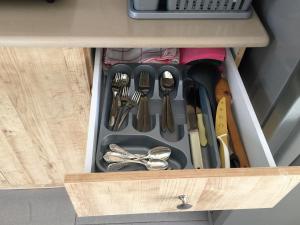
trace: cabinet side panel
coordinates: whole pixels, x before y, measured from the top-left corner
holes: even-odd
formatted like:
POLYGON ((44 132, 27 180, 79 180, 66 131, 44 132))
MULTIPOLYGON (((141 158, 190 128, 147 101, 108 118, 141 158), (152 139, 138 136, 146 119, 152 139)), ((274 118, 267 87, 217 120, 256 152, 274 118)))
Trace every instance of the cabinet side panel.
POLYGON ((62 48, 58 49, 22 48, 0 48, 0 177, 0 188, 11 187, 52 186, 62 185, 65 173, 76 172, 82 172, 84 162, 90 101, 90 86, 89 78, 91 69, 86 67, 89 65, 86 49, 76 49, 62 48))

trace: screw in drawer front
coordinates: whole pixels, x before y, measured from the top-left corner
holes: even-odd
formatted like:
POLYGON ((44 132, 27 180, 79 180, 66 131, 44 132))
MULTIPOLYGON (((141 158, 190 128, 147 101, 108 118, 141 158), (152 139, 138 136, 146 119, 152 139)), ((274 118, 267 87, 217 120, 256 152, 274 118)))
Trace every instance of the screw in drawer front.
POLYGON ((178 199, 182 201, 182 203, 178 205, 177 206, 178 209, 183 210, 189 209, 193 207, 192 206, 191 204, 188 204, 188 196, 186 195, 182 195, 178 196, 178 199))

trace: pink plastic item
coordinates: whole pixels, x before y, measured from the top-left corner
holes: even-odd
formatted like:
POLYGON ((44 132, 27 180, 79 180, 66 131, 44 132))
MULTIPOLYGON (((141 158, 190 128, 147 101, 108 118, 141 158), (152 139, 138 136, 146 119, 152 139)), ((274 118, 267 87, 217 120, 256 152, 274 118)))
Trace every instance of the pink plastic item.
POLYGON ((224 48, 181 48, 180 51, 180 64, 187 64, 193 61, 203 59, 211 59, 221 61, 225 61, 226 51, 224 48))

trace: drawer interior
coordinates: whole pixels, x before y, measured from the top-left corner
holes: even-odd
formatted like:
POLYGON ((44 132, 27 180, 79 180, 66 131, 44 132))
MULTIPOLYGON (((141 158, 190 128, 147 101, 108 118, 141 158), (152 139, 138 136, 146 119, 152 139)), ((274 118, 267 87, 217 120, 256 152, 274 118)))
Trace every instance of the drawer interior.
MULTIPOLYGON (((241 137, 247 153, 251 167, 274 167, 275 163, 253 108, 239 73, 237 69, 232 56, 228 49, 225 64, 225 71, 224 73, 228 81, 231 90, 233 103, 232 104, 233 111, 240 133, 241 137)), ((99 136, 99 131, 107 128, 99 126, 101 118, 103 120, 107 118, 107 115, 103 115, 103 108, 106 104, 107 99, 104 98, 106 89, 104 85, 109 85, 110 82, 105 82, 105 77, 102 70, 102 49, 96 50, 95 65, 93 81, 92 96, 88 142, 86 155, 85 172, 94 172, 98 170, 96 166, 97 155, 97 145, 102 147, 101 143, 97 143, 99 136)), ((176 146, 181 146, 185 149, 188 144, 188 137, 180 138, 180 142, 176 142, 176 146)), ((182 167, 192 168, 189 151, 181 156, 187 158, 189 162, 182 167)), ((188 133, 186 124, 179 128, 179 135, 184 135, 188 133)), ((175 99, 180 111, 181 107, 180 102, 182 99, 182 93, 179 93, 175 99)), ((158 126, 157 129, 153 129, 148 135, 148 138, 160 132, 158 126)), ((129 123, 134 125, 134 113, 131 113, 129 117, 129 123)), ((126 139, 126 136, 122 135, 111 136, 112 139, 126 139)), ((153 115, 153 120, 157 123, 159 119, 159 114, 157 113, 153 115)), ((129 133, 134 130, 132 126, 129 127, 124 133, 129 133)), ((155 143, 159 144, 162 139, 156 138, 155 143)), ((134 140, 139 140, 139 135, 133 135, 132 137, 137 138, 134 140)), ((180 113, 177 120, 182 120, 180 113)), ((181 154, 177 154, 179 158, 178 163, 180 160, 181 154)), ((142 142, 148 140, 143 138, 142 142)), ((178 90, 183 88, 181 87, 177 87, 178 90)), ((132 80, 133 86, 135 81, 132 80)), ((172 146, 172 142, 168 142, 172 146)), ((183 84, 180 82, 179 86, 183 84)))
MULTIPOLYGON (((103 109, 105 80, 102 71, 101 49, 97 49, 96 53, 92 92, 92 99, 85 173, 66 175, 64 185, 68 193, 78 217, 110 216, 136 214, 163 213, 190 211, 208 211, 265 208, 272 208, 300 182, 299 168, 260 168, 264 167, 275 167, 275 163, 260 126, 230 51, 227 49, 227 58, 225 64, 226 69, 225 73, 230 86, 233 100, 232 106, 242 139, 252 168, 226 169, 184 169, 160 171, 144 171, 103 173, 96 173, 95 165, 97 146, 97 139, 99 135, 99 124, 103 109), (182 204, 186 206, 181 200, 182 196, 188 196, 188 209, 182 208, 182 204)), ((224 215, 229 211, 225 211, 220 213, 224 215)))

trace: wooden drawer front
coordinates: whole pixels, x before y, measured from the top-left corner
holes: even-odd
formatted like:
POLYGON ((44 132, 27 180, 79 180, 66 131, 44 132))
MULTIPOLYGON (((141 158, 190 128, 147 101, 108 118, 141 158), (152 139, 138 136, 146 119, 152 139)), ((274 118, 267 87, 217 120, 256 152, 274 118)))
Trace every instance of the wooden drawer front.
POLYGON ((187 195, 192 208, 186 210, 194 211, 266 208, 274 207, 283 197, 297 185, 300 180, 299 169, 289 168, 255 168, 251 169, 220 169, 147 172, 111 173, 75 175, 67 175, 65 182, 65 186, 77 213, 78 217, 91 216, 129 214, 182 211, 176 207, 182 202, 178 199, 178 195, 187 195))
POLYGON ((97 51, 95 63, 94 83, 92 100, 89 135, 86 165, 86 174, 70 174, 65 177, 65 186, 76 211, 79 217, 92 216, 168 212, 182 211, 176 207, 181 203, 178 196, 185 195, 189 198, 188 202, 192 207, 186 211, 226 210, 237 209, 270 208, 274 206, 300 182, 300 168, 267 168, 276 166, 274 161, 240 76, 229 51, 226 62, 226 72, 233 97, 233 108, 240 131, 252 168, 240 169, 172 170, 174 171, 110 173, 90 173, 93 169, 93 158, 97 134, 98 114, 101 103, 100 92, 101 78, 100 51, 97 51))

